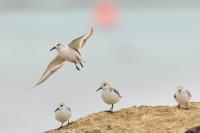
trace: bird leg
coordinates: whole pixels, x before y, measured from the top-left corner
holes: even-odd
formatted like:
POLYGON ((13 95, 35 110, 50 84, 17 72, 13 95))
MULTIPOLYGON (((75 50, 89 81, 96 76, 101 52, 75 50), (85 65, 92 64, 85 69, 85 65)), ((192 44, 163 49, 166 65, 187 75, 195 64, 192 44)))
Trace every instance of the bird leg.
POLYGON ((81 67, 83 68, 83 64, 80 62, 81 67))
POLYGON ((76 69, 79 71, 80 70, 78 66, 76 64, 76 69))
POLYGON ((185 106, 187 107, 184 109, 188 110, 189 108, 188 109, 188 104, 187 102, 185 106))
POLYGON ((83 68, 83 65, 78 57, 77 56, 78 61, 82 68, 83 68))
POLYGON ((61 129, 63 126, 63 121, 61 125, 58 129, 61 129))
POLYGON ((68 126, 73 123, 68 120, 68 123, 65 125, 68 126))
POLYGON ((113 112, 113 105, 112 103, 110 110, 107 111, 109 112, 113 112))
POLYGON ((74 60, 74 63, 76 67, 76 68, 79 72, 80 69, 77 65, 77 64, 74 60))

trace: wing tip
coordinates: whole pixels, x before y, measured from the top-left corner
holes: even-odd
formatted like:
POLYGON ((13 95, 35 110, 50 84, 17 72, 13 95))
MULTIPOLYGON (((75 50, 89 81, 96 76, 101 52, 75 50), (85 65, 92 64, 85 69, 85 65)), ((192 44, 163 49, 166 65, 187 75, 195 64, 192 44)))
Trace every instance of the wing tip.
POLYGON ((38 86, 40 84, 38 83, 36 84, 31 88, 34 88, 38 86))
POLYGON ((92 26, 91 28, 91 32, 92 34, 94 30, 92 26))
POLYGON ((40 80, 32 87, 34 88, 38 86, 44 82, 41 80, 40 80))

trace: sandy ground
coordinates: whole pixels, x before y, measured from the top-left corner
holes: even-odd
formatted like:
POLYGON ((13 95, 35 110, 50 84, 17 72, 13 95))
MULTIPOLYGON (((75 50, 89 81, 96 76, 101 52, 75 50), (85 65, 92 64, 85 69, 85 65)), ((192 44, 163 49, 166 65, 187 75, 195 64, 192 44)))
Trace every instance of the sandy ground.
POLYGON ((183 109, 179 109, 175 107, 165 106, 142 106, 136 107, 136 106, 120 110, 113 113, 104 112, 96 113, 87 116, 79 119, 80 120, 75 121, 71 124, 62 128, 63 129, 57 129, 46 132, 47 133, 184 133, 188 129, 200 125, 200 103, 190 103, 188 110, 183 109))

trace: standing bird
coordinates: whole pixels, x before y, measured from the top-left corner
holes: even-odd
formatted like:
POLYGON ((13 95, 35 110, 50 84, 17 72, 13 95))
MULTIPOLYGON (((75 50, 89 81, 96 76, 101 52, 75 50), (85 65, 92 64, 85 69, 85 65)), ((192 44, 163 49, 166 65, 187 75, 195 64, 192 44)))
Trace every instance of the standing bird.
POLYGON ((113 88, 106 82, 102 83, 99 89, 96 90, 98 91, 102 89, 101 98, 102 96, 103 101, 107 104, 111 105, 110 111, 109 109, 108 112, 113 112, 113 110, 114 104, 118 102, 121 98, 121 96, 117 90, 113 88))
POLYGON ((181 105, 185 105, 185 109, 188 109, 188 103, 191 98, 191 95, 189 91, 183 89, 183 86, 178 86, 177 89, 176 93, 174 95, 174 99, 177 101, 178 105, 178 106, 176 107, 181 108, 181 105))
POLYGON ((46 70, 39 81, 38 81, 34 87, 39 85, 49 78, 51 75, 63 66, 65 61, 67 61, 75 64, 77 70, 81 70, 80 69, 78 66, 79 64, 82 68, 83 67, 83 63, 85 62, 82 57, 80 51, 80 50, 84 45, 89 38, 90 38, 93 33, 93 28, 91 28, 91 31, 80 37, 75 39, 66 46, 60 43, 57 44, 57 45, 50 49, 50 51, 54 50, 55 49, 57 50, 58 54, 49 64, 46 70))
POLYGON ((56 120, 57 120, 62 123, 60 127, 61 129, 62 127, 64 122, 68 121, 68 122, 67 126, 69 124, 69 120, 72 114, 71 111, 71 109, 63 104, 64 103, 60 103, 56 109, 55 112, 55 116, 56 120))

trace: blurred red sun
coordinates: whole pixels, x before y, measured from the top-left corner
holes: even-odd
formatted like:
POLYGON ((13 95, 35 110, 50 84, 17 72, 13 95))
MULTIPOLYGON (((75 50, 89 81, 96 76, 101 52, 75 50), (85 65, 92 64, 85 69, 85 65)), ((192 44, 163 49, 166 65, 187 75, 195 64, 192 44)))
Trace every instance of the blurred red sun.
POLYGON ((113 26, 116 22, 118 12, 117 11, 117 7, 112 3, 104 0, 102 1, 95 6, 93 10, 93 18, 96 24, 101 27, 106 28, 113 26))

